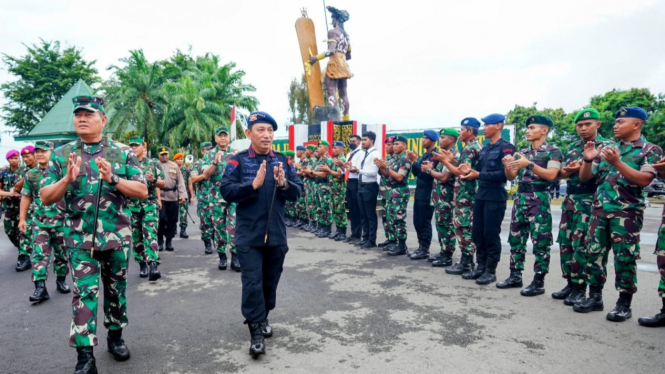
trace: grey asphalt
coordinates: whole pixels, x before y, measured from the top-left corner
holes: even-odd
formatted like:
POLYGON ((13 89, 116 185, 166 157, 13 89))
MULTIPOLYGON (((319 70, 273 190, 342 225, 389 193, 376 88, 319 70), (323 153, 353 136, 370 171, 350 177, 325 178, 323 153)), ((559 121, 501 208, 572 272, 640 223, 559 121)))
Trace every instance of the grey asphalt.
MULTIPOLYGON (((621 324, 607 322, 604 314, 612 308, 617 296, 611 281, 605 292, 605 311, 579 315, 548 295, 566 284, 559 274, 559 256, 555 246, 552 257, 552 270, 546 281, 547 294, 532 298, 521 297, 518 289, 500 290, 493 285, 482 286, 445 273, 426 262, 385 256, 380 250, 361 250, 289 228, 290 247, 278 293, 278 307, 270 316, 276 335, 267 341, 268 355, 254 361, 247 353, 249 335, 240 312, 240 273, 216 270, 217 256, 204 254, 196 225, 190 225, 190 240, 175 240, 175 253, 162 252, 162 280, 152 283, 138 277, 138 264, 130 263, 128 294, 129 325, 123 333, 133 356, 126 363, 115 362, 106 351, 101 305, 98 313, 100 345, 95 351, 100 373, 409 373, 438 372, 471 373, 604 373, 608 372, 660 373, 665 363, 664 329, 649 329, 638 326, 636 317, 655 314, 662 305, 656 291, 659 275, 648 269, 655 261, 652 254, 662 207, 647 208, 642 241, 642 263, 638 291, 633 302, 633 318, 621 324)), ((16 252, 2 232, 0 238, 0 373, 71 373, 77 353, 67 346, 71 314, 71 296, 56 293, 53 276, 47 283, 52 300, 33 306, 27 299, 34 289, 28 272, 17 273, 13 270, 16 252)), ((500 280, 508 276, 508 258, 504 254, 497 273, 500 280)), ((410 226, 408 246, 416 246, 415 234, 410 226)), ((525 271, 525 281, 531 281, 532 271, 525 271)), ((534 262, 531 253, 527 257, 528 268, 534 262)), ((506 234, 509 215, 507 211, 504 230, 506 234)), ((555 224, 560 213, 553 209, 555 224)), ((609 280, 614 276, 611 266, 609 280)))

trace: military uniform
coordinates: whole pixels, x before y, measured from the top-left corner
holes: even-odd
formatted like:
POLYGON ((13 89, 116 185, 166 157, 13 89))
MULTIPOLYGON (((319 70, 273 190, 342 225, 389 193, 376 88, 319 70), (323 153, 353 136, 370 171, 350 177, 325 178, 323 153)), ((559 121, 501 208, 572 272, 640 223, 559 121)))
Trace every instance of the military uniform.
MULTIPOLYGON (((318 184, 315 180, 315 178, 309 177, 305 179, 305 186, 310 185, 306 190, 307 208, 308 220, 312 223, 308 231, 313 232, 318 228, 318 219, 316 215, 317 208, 316 207, 316 202, 318 191, 318 184)), ((307 164, 310 170, 314 170, 318 164, 318 158, 313 155, 309 160, 307 164)))
POLYGON ((184 233, 185 233, 188 226, 188 211, 191 199, 189 188, 189 181, 191 177, 191 170, 187 166, 183 165, 181 168, 183 179, 187 192, 187 200, 182 204, 180 204, 179 211, 179 223, 181 231, 181 236, 182 238, 184 233))
MULTIPOLYGON (((381 247, 385 247, 396 242, 397 240, 394 235, 394 234, 390 228, 387 213, 389 194, 390 193, 388 185, 388 176, 381 174, 379 182, 379 198, 382 200, 383 206, 381 213, 382 223, 387 242, 379 245, 381 247)), ((387 154, 385 158, 386 162, 389 168, 394 158, 394 154, 387 154)))
MULTIPOLYGON (((307 206, 306 195, 308 187, 307 182, 307 178, 304 181, 304 191, 299 197, 295 204, 295 208, 296 216, 300 221, 300 225, 297 226, 303 229, 307 223, 308 225, 309 217, 306 208, 307 206)), ((300 173, 302 169, 308 165, 309 161, 308 157, 303 157, 300 161, 300 167, 296 169, 296 173, 300 173)))
MULTIPOLYGON (((213 237, 212 212, 211 199, 210 201, 211 189, 211 181, 204 179, 195 184, 195 191, 197 198, 197 211, 200 221, 199 227, 201 232, 201 238, 206 248, 206 253, 208 254, 212 253, 211 245, 211 241, 213 237)), ((191 177, 202 175, 204 170, 212 163, 209 160, 199 159, 193 165, 191 177)), ((208 148, 212 148, 212 145, 208 142, 201 144, 201 149, 208 148)))
MULTIPOLYGON (((454 220, 453 216, 455 175, 451 175, 449 179, 445 182, 434 179, 434 185, 431 196, 432 201, 431 204, 434 208, 435 216, 435 226, 437 231, 440 248, 441 253, 447 252, 450 257, 455 250, 456 242, 454 227, 450 223, 454 220)), ((438 163, 434 169, 437 172, 442 173, 450 171, 442 163, 438 163)), ((453 155, 455 160, 459 160, 459 153, 452 148, 450 151, 453 155)))
MULTIPOLYGON (((462 255, 474 256, 475 252, 475 245, 472 239, 473 206, 477 190, 477 180, 463 180, 456 177, 454 189, 454 218, 453 222, 457 239, 462 255)), ((468 163, 473 168, 475 168, 479 160, 480 153, 482 148, 475 137, 466 143, 459 157, 459 163, 468 163)))
MULTIPOLYGON (((331 208, 332 198, 332 179, 331 175, 327 175, 324 177, 315 177, 316 188, 315 204, 316 210, 316 216, 320 225, 321 229, 317 232, 319 237, 327 237, 330 233, 330 228, 332 224, 332 212, 331 208)), ((334 164, 331 157, 326 153, 323 157, 319 157, 313 167, 313 171, 320 171, 317 169, 321 166, 326 165, 331 169, 333 169, 334 164)), ((323 144, 320 141, 319 144, 323 144)))
MULTIPOLYGON (((389 255, 399 255, 406 254, 406 247, 407 231, 406 218, 407 214, 406 209, 411 196, 409 191, 408 180, 413 164, 407 156, 405 152, 401 154, 394 154, 392 162, 389 166, 390 171, 399 173, 404 178, 400 181, 396 180, 394 177, 390 176, 387 182, 389 190, 387 210, 387 216, 389 229, 394 232, 394 236, 399 243, 395 246, 388 247, 389 255)), ((398 136, 394 141, 400 141, 398 136)))
MULTIPOLYGON (((336 229, 336 233, 333 238, 341 240, 346 238, 347 225, 346 204, 346 183, 343 170, 340 167, 333 163, 331 169, 336 172, 341 171, 342 173, 340 178, 336 178, 331 175, 329 177, 332 181, 332 214, 336 229)), ((340 154, 339 156, 335 157, 345 163, 347 162, 344 156, 340 154)))
MULTIPOLYGON (((32 251, 28 240, 26 243, 26 236, 18 230, 20 207, 20 197, 6 197, 2 199, 2 205, 4 212, 4 226, 5 232, 12 243, 18 250, 19 260, 24 256, 29 258, 32 251)), ((0 182, 4 191, 11 192, 19 181, 24 177, 28 170, 25 166, 19 165, 14 172, 8 165, 2 169, 0 176, 0 182)))

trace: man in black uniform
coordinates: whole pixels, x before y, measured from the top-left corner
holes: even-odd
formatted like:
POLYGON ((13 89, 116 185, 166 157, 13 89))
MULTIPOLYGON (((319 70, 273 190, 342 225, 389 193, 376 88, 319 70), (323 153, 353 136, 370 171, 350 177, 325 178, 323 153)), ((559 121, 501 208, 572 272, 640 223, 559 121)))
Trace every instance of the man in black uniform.
POLYGON ((272 329, 268 322, 268 313, 276 306, 276 290, 283 268, 283 263, 288 250, 284 214, 286 200, 296 202, 304 187, 293 166, 285 155, 275 152, 271 148, 277 123, 270 115, 264 112, 253 112, 248 118, 248 127, 245 131, 247 138, 251 140, 251 147, 234 155, 229 161, 220 187, 223 198, 230 203, 237 203, 236 216, 237 214, 235 244, 242 272, 242 301, 241 310, 250 331, 251 340, 249 352, 254 358, 265 353, 264 337, 272 337, 272 329))
POLYGON ((423 161, 428 161, 432 163, 431 169, 435 169, 439 162, 433 156, 433 152, 438 152, 437 145, 439 138, 438 133, 433 130, 425 130, 422 140, 422 147, 427 151, 419 158, 415 152, 407 151, 407 155, 413 164, 411 170, 417 181, 414 198, 413 213, 413 223, 417 234, 419 245, 418 249, 410 255, 411 260, 416 260, 428 258, 432 235, 432 220, 434 212, 434 208, 431 204, 431 197, 434 178, 430 175, 421 171, 421 165, 423 161))
POLYGON ((476 250, 476 257, 477 267, 475 271, 463 275, 463 279, 475 279, 477 284, 485 285, 496 281, 495 271, 500 260, 501 250, 500 231, 506 208, 507 194, 504 186, 507 181, 503 161, 504 157, 513 155, 516 150, 514 146, 501 138, 505 117, 500 114, 493 114, 481 119, 484 123, 483 133, 491 143, 482 148, 477 165, 472 170, 468 164, 461 164, 458 169, 464 173, 460 178, 464 180, 470 180, 479 179, 479 185, 474 206, 472 235, 476 250))

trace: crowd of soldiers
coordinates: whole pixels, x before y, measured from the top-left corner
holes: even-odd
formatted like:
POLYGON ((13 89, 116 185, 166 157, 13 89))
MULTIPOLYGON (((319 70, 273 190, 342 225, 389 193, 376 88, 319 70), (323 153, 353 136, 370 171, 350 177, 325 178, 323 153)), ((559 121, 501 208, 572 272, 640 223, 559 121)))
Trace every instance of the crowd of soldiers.
MULTIPOLYGON (((477 138, 482 123, 473 117, 462 120, 460 130, 445 128, 438 133, 428 129, 423 136, 423 156, 407 150, 407 139, 402 136, 388 137, 385 141, 386 157, 372 159, 379 187, 378 199, 383 202, 381 212, 386 241, 378 244, 390 256, 407 255, 411 260, 428 259, 434 267, 446 267, 446 272, 485 286, 496 281, 495 271, 501 254, 500 227, 506 208, 505 182, 516 180, 518 187, 513 204, 508 242, 510 246, 509 277, 495 286, 502 289, 519 288, 522 296, 535 296, 545 293, 545 276, 549 273, 551 248, 553 241, 549 188, 555 179, 567 179, 568 191, 563 201, 557 241, 560 246, 560 269, 568 285, 551 295, 577 312, 586 313, 604 310, 602 293, 607 276, 607 263, 610 250, 614 253, 615 287, 620 294, 614 308, 606 316, 609 321, 620 322, 632 317, 631 300, 637 289, 637 262, 640 258, 640 233, 646 201, 642 190, 655 178, 665 178, 665 159, 659 147, 647 141, 640 133, 648 115, 640 107, 626 107, 616 113, 614 127, 616 143, 604 138, 597 132, 601 125, 599 112, 591 108, 580 111, 575 118, 577 132, 580 138, 563 151, 545 141, 554 123, 547 115, 530 116, 525 123, 528 147, 519 151, 500 137, 505 117, 497 113, 483 118, 484 134, 490 143, 482 147, 477 138), (406 213, 411 195, 407 180, 412 173, 417 180, 414 199, 414 225, 418 238, 419 248, 410 252, 406 245, 407 234, 406 213), (535 257, 532 282, 522 289, 526 249, 530 237, 535 257), (431 220, 434 215, 440 250, 430 256, 431 220), (460 262, 453 264, 453 255, 458 242, 461 254, 460 262), (455 148, 459 141, 464 145, 459 152, 455 148)), ((367 249, 377 246, 368 233, 367 216, 362 216, 362 238, 356 229, 347 237, 347 209, 353 227, 355 203, 363 210, 362 196, 352 202, 347 191, 350 171, 356 172, 372 150, 375 135, 369 131, 361 138, 354 134, 349 140, 352 151, 344 156, 344 142, 334 142, 331 157, 327 140, 297 147, 296 151, 287 151, 305 185, 304 194, 298 201, 287 206, 287 226, 299 228, 322 238, 345 242, 367 249), (364 144, 359 157, 354 158, 360 139, 364 144)), ((663 309, 653 317, 639 318, 639 324, 648 327, 665 326, 665 217, 663 219, 655 252, 661 277, 657 292, 663 301, 663 309)))

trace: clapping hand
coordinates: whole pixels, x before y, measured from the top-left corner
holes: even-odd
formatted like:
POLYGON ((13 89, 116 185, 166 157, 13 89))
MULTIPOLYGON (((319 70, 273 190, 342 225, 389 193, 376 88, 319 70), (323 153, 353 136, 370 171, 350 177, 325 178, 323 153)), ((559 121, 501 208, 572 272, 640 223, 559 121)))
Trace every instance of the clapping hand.
POLYGON ((416 162, 418 158, 418 156, 415 152, 406 150, 406 154, 407 158, 412 162, 416 162))
POLYGON ((66 174, 64 179, 70 184, 74 182, 78 176, 80 171, 81 163, 81 157, 72 152, 69 156, 66 174))
POLYGON ((261 164, 261 165, 252 184, 252 187, 256 190, 262 186, 264 182, 266 173, 266 161, 264 160, 261 164))
POLYGON ((582 165, 582 161, 580 160, 574 160, 562 168, 563 171, 567 173, 572 174, 576 173, 580 170, 582 165))
POLYGON ((596 150, 595 146, 595 142, 591 141, 589 141, 584 145, 583 150, 583 155, 584 159, 588 160, 592 160, 596 158, 600 153, 603 148, 603 145, 600 145, 596 150))
POLYGON ((601 154, 602 158, 603 158, 610 164, 614 166, 619 162, 620 162, 620 153, 618 149, 614 147, 610 147, 602 149, 601 154))
POLYGON ((375 165, 381 169, 383 169, 387 168, 387 162, 385 160, 381 159, 375 159, 374 161, 375 165))
POLYGON ((108 161, 103 158, 96 158, 95 161, 99 170, 101 179, 108 183, 112 183, 113 169, 111 165, 108 161))
POLYGON ((515 159, 508 164, 508 168, 509 168, 513 170, 518 170, 522 169, 526 167, 530 164, 530 162, 525 156, 520 153, 515 153, 515 156, 519 156, 520 158, 519 159, 515 159))
POLYGON ((277 182, 277 186, 279 187, 283 187, 285 183, 285 176, 282 161, 281 163, 280 161, 278 166, 274 167, 274 177, 277 182))
POLYGON ((472 171, 470 164, 466 162, 464 162, 458 166, 458 171, 463 174, 465 175, 470 173, 471 169, 472 171))
POLYGON ((657 172, 661 173, 665 172, 665 157, 663 157, 657 162, 651 165, 657 172))
POLYGON ((432 163, 429 161, 423 161, 421 164, 421 171, 427 173, 431 168, 432 170, 432 163))

